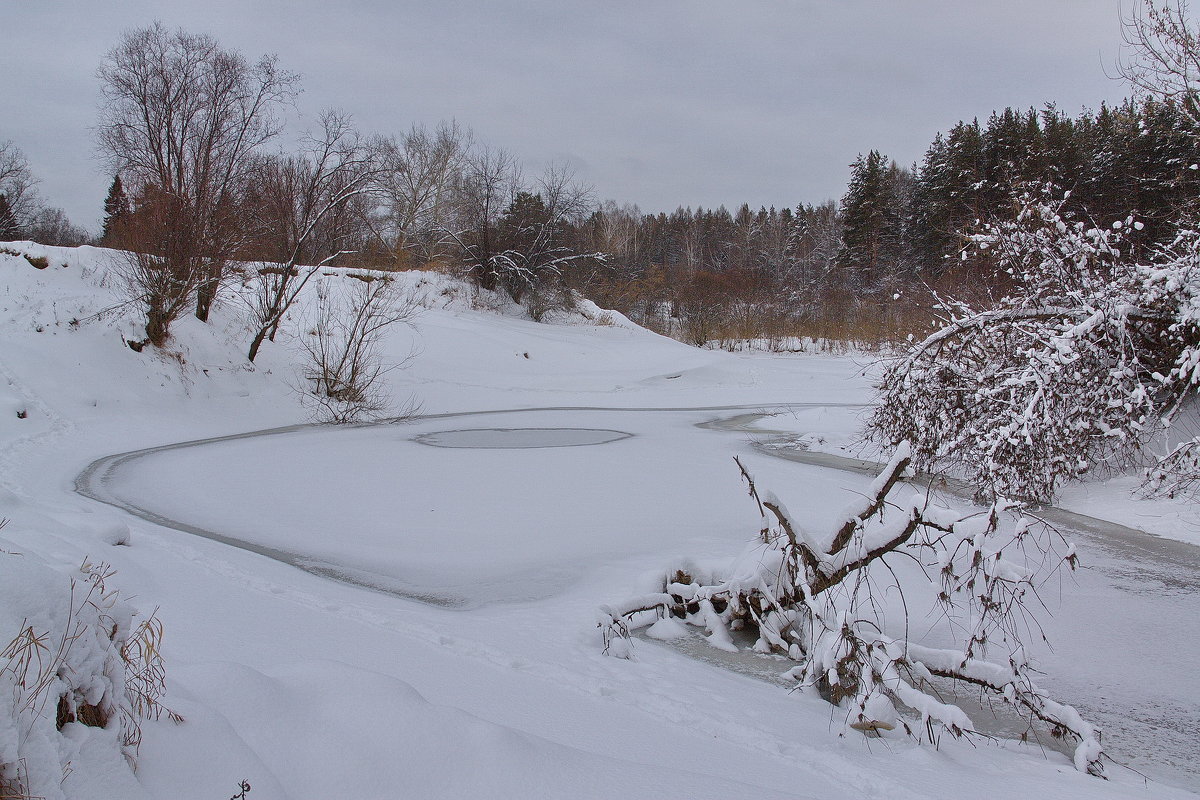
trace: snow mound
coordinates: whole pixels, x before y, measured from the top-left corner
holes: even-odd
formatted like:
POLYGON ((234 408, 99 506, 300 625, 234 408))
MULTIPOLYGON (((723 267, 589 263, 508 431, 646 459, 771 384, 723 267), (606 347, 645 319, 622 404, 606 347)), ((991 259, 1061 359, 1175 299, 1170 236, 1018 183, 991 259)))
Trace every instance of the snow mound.
POLYGON ((32 553, 18 551, 12 543, 0 539, 0 638, 8 643, 0 653, 0 695, 6 699, 0 718, 0 795, 54 799, 70 797, 135 797, 143 794, 126 760, 134 758, 140 731, 127 677, 134 611, 104 584, 112 574, 105 565, 86 563, 70 575, 53 568, 32 553))

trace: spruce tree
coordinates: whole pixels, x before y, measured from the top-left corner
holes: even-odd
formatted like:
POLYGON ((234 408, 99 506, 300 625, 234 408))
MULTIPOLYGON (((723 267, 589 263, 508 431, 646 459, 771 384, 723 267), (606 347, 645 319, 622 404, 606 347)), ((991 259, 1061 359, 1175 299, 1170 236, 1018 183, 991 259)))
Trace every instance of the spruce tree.
POLYGON ((20 238, 20 232, 15 213, 11 207, 5 194, 0 193, 0 241, 12 241, 20 238))
POLYGON ((130 202, 124 190, 119 173, 114 177, 104 204, 104 214, 101 244, 113 244, 119 234, 120 224, 127 219, 131 211, 130 202))
POLYGON ((992 215, 991 203, 992 185, 985 179, 984 133, 977 120, 970 123, 959 122, 944 139, 939 133, 926 154, 914 187, 911 238, 914 256, 927 275, 938 276, 957 260, 964 242, 963 232, 978 226, 981 220, 992 215))
POLYGON ((905 211, 900 192, 900 181, 905 173, 892 164, 876 149, 864 157, 860 155, 852 166, 852 176, 842 204, 842 246, 838 256, 838 266, 843 272, 843 278, 854 288, 870 292, 880 289, 885 279, 895 274, 903 258, 905 211))
POLYGON ((1044 174, 1045 180, 1062 190, 1072 192, 1072 197, 1078 201, 1080 179, 1085 169, 1085 148, 1083 144, 1085 126, 1078 126, 1052 104, 1048 104, 1041 113, 1044 174))

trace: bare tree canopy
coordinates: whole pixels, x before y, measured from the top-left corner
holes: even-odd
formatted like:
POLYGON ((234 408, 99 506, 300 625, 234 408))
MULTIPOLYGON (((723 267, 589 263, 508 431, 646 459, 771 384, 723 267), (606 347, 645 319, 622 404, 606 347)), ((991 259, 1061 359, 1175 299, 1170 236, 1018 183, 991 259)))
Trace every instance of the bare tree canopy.
POLYGON ((400 137, 383 137, 378 144, 383 171, 378 182, 385 215, 381 237, 392 241, 397 263, 424 266, 437 263, 445 254, 443 230, 448 224, 454 185, 464 165, 471 146, 472 134, 453 121, 440 123, 434 131, 418 124, 400 137))
POLYGON ((12 220, 18 231, 30 223, 40 208, 36 190, 37 182, 22 151, 11 141, 1 141, 0 146, 0 191, 12 216, 12 220))
POLYGON ((210 36, 168 31, 160 22, 151 26, 127 32, 119 45, 108 53, 98 70, 104 99, 97 131, 97 150, 111 173, 124 175, 135 196, 159 198, 156 214, 168 217, 158 229, 172 241, 159 249, 178 279, 186 283, 179 290, 195 297, 197 317, 205 320, 224 274, 224 263, 243 233, 233 194, 253 164, 252 154, 280 132, 277 110, 297 92, 297 77, 280 69, 274 56, 252 63, 235 51, 225 50, 210 36))
POLYGON ((279 69, 276 57, 264 57, 252 65, 239 52, 224 50, 214 38, 182 31, 170 32, 159 22, 149 27, 128 32, 120 45, 109 52, 98 70, 105 102, 99 117, 98 148, 110 171, 144 183, 155 183, 163 190, 200 205, 227 193, 247 167, 247 155, 274 137, 280 131, 275 109, 295 94, 298 77, 279 69))
POLYGON ((264 157, 256 169, 253 211, 259 215, 263 253, 274 262, 260 267, 257 288, 252 298, 252 318, 257 327, 247 358, 253 362, 264 339, 273 339, 283 317, 313 275, 338 256, 349 251, 342 248, 359 232, 358 221, 366 211, 354 205, 372 191, 380 171, 375 151, 365 145, 347 116, 329 110, 322 116, 320 132, 309 136, 306 150, 301 155, 264 157))
POLYGON ((1123 20, 1123 39, 1130 51, 1131 56, 1118 65, 1119 73, 1136 91, 1154 98, 1173 100, 1194 121, 1200 121, 1200 107, 1197 96, 1197 88, 1200 84, 1200 32, 1192 19, 1187 0, 1146 0, 1143 6, 1136 6, 1123 20))

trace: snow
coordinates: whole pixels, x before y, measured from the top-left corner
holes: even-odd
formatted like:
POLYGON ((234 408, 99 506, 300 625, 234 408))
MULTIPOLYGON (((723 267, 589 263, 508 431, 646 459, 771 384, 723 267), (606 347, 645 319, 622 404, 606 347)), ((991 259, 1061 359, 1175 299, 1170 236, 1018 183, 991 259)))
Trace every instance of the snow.
MULTIPOLYGON (((149 721, 133 772, 105 730, 45 734, 71 755, 71 774, 56 790, 68 798, 227 798, 247 779, 254 799, 347 797, 938 797, 981 794, 1078 798, 1193 796, 1115 768, 1107 783, 1077 772, 1067 755, 1009 741, 945 742, 937 749, 902 739, 839 736, 827 703, 683 654, 669 643, 637 639, 628 659, 606 657, 595 622, 597 607, 646 589, 648 572, 693 557, 697 571, 733 561, 757 535, 761 523, 731 458, 737 454, 809 530, 827 528, 868 489, 870 478, 775 459, 754 450, 745 434, 697 427, 717 419, 811 403, 762 422, 849 441, 870 391, 861 359, 803 354, 727 353, 685 347, 589 305, 548 325, 533 323, 493 298, 479 297, 447 277, 412 272, 398 278, 424 299, 415 330, 397 328, 385 344, 391 358, 419 352, 413 364, 386 377, 398 407, 413 398, 422 415, 405 425, 312 427, 295 391, 304 307, 251 366, 245 359, 245 316, 235 297, 216 310, 210 325, 182 318, 166 353, 134 352, 124 342, 142 337, 107 269, 111 251, 4 245, 50 259, 50 268, 37 271, 22 257, 0 254, 0 516, 8 519, 0 549, 1 586, 30 607, 0 605, 5 628, 55 612, 50 589, 26 591, 15 562, 36 563, 40 585, 66 579, 87 557, 112 563, 123 602, 163 620, 169 706, 186 722, 149 721), (114 464, 102 488, 110 499, 244 542, 248 550, 167 527, 73 493, 79 471, 103 456, 265 429, 280 433, 163 449, 114 464), (428 446, 419 439, 466 431, 549 431, 554 447, 428 446), (349 583, 296 569, 254 548, 341 570, 349 583), (610 442, 579 441, 572 429, 633 434, 610 442)), ((1100 703, 1099 664, 1064 684, 1100 703)), ((1180 637, 1181 663, 1195 647, 1195 620, 1180 637)), ((1113 600, 1091 583, 1085 606, 1113 600)), ((1196 788, 1195 772, 1158 773, 1196 788)), ((673 639, 682 633, 660 622, 650 636, 673 639)))
POLYGON ((1195 501, 1186 497, 1145 499, 1138 496, 1136 491, 1142 482, 1140 476, 1121 476, 1098 481, 1067 485, 1061 491, 1056 504, 1063 508, 1114 522, 1161 537, 1200 545, 1200 509, 1195 501))
POLYGON ((114 796, 139 790, 121 755, 120 707, 124 705, 125 675, 119 651, 130 630, 131 610, 104 586, 102 567, 87 565, 68 574, 56 570, 32 552, 20 550, 15 543, 0 538, 0 630, 5 632, 0 678, 0 783, 20 779, 29 795, 54 800, 97 793, 114 796), (109 720, 103 727, 89 727, 72 719, 60 728, 55 724, 60 697, 68 697, 72 716, 82 704, 98 707, 109 720))
POLYGON ((669 617, 664 617, 653 624, 645 630, 645 634, 651 638, 665 641, 682 638, 690 635, 685 625, 677 619, 669 617))

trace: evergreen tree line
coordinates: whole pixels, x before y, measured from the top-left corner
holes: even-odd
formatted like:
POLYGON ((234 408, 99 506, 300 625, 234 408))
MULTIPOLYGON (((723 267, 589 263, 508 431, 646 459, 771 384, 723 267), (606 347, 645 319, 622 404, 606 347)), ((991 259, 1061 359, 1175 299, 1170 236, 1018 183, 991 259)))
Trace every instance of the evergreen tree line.
POLYGON ((635 207, 604 206, 579 230, 580 245, 609 254, 608 270, 588 277, 590 294, 650 325, 677 329, 687 339, 703 340, 792 333, 867 341, 906 334, 926 323, 927 288, 978 296, 1003 288, 1006 278, 976 249, 968 248, 969 236, 991 224, 1013 220, 1026 193, 1065 195, 1064 214, 1106 226, 1132 215, 1142 223, 1127 244, 1134 252, 1170 242, 1179 220, 1191 217, 1200 194, 1200 150, 1193 120, 1172 103, 1147 99, 1086 111, 1073 118, 1056 109, 994 112, 986 122, 961 122, 935 137, 919 166, 901 167, 876 150, 856 158, 842 202, 788 209, 679 209, 672 214, 640 215, 635 207))
POLYGON ((1020 195, 1032 188, 1049 187, 1053 193, 1070 194, 1063 212, 1106 226, 1131 214, 1144 225, 1133 246, 1143 248, 1171 240, 1178 220, 1191 214, 1200 195, 1200 147, 1193 119, 1173 103, 1148 99, 1140 102, 1128 101, 1117 107, 1102 105, 1098 113, 1085 112, 1072 119, 1053 107, 1022 113, 1009 109, 991 116, 986 125, 959 122, 947 135, 937 135, 917 173, 901 236, 906 239, 904 251, 915 260, 911 267, 919 275, 937 275, 963 250, 962 231, 979 229, 982 224, 1012 220, 1020 195))

